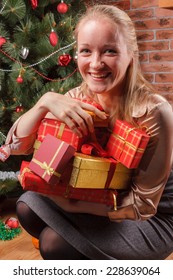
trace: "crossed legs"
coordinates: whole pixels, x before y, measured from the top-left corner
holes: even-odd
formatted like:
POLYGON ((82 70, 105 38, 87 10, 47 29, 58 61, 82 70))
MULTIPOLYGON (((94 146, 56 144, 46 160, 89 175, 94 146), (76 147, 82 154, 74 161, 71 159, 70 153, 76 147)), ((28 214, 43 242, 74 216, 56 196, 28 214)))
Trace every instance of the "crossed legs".
POLYGON ((43 259, 48 260, 78 260, 87 259, 86 257, 79 252, 64 239, 56 232, 45 223, 30 209, 28 205, 23 202, 18 202, 16 208, 17 214, 19 221, 24 229, 31 235, 39 239, 39 245, 40 253, 43 259))

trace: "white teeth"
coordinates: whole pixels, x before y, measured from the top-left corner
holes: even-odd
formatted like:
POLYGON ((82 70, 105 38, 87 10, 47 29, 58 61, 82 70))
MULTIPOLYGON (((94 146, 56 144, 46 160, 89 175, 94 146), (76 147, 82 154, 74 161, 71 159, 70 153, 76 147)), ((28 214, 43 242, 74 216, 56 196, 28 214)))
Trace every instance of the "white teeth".
POLYGON ((105 75, 101 74, 103 75, 95 74, 91 74, 92 77, 97 78, 104 78, 108 75, 107 74, 105 75))

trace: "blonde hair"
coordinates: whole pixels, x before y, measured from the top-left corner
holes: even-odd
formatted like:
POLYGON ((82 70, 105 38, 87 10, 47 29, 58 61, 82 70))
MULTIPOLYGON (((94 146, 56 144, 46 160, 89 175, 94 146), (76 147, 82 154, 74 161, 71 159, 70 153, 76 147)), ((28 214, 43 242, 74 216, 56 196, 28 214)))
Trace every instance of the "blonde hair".
MULTIPOLYGON (((132 116, 134 107, 141 103, 142 100, 147 99, 148 93, 152 91, 151 85, 147 82, 143 76, 140 68, 139 57, 139 53, 136 35, 135 28, 132 21, 129 16, 125 12, 118 8, 114 6, 108 5, 97 5, 88 9, 85 14, 81 16, 75 29, 74 34, 77 41, 79 29, 82 25, 89 20, 101 18, 106 18, 111 21, 119 27, 123 33, 127 48, 132 57, 132 62, 129 66, 127 70, 126 77, 126 83, 124 91, 124 94, 121 99, 122 99, 119 105, 118 112, 115 112, 116 116, 122 119, 126 119, 128 121, 133 122, 132 116)), ((87 91, 87 85, 85 85, 85 91, 87 91)))

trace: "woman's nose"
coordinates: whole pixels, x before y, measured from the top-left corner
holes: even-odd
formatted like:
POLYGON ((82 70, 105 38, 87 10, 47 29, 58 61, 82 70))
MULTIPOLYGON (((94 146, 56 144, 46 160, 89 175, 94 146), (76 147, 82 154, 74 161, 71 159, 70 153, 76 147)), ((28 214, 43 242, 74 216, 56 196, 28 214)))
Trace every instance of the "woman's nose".
POLYGON ((104 62, 102 60, 100 55, 96 55, 96 54, 92 56, 91 55, 90 67, 92 67, 94 69, 99 69, 104 67, 104 62))

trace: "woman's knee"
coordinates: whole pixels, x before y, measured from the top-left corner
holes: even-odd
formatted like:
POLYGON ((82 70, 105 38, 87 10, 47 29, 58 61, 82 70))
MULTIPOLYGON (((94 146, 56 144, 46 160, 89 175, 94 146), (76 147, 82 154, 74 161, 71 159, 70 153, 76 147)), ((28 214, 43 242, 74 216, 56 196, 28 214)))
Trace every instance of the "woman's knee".
POLYGON ((21 201, 18 201, 16 207, 16 213, 20 223, 25 230, 31 235, 37 238, 39 238, 39 236, 42 231, 46 226, 46 223, 40 218, 37 215, 27 204, 21 201))
POLYGON ((18 203, 17 201, 16 208, 16 213, 18 217, 20 222, 23 222, 21 221, 25 220, 26 216, 27 218, 28 216, 31 212, 31 210, 27 204, 21 201, 19 201, 18 203))
POLYGON ((85 257, 72 246, 62 237, 59 234, 49 227, 46 227, 42 232, 40 235, 39 242, 40 252, 43 259, 48 260, 60 260, 81 259, 85 259, 85 257))

